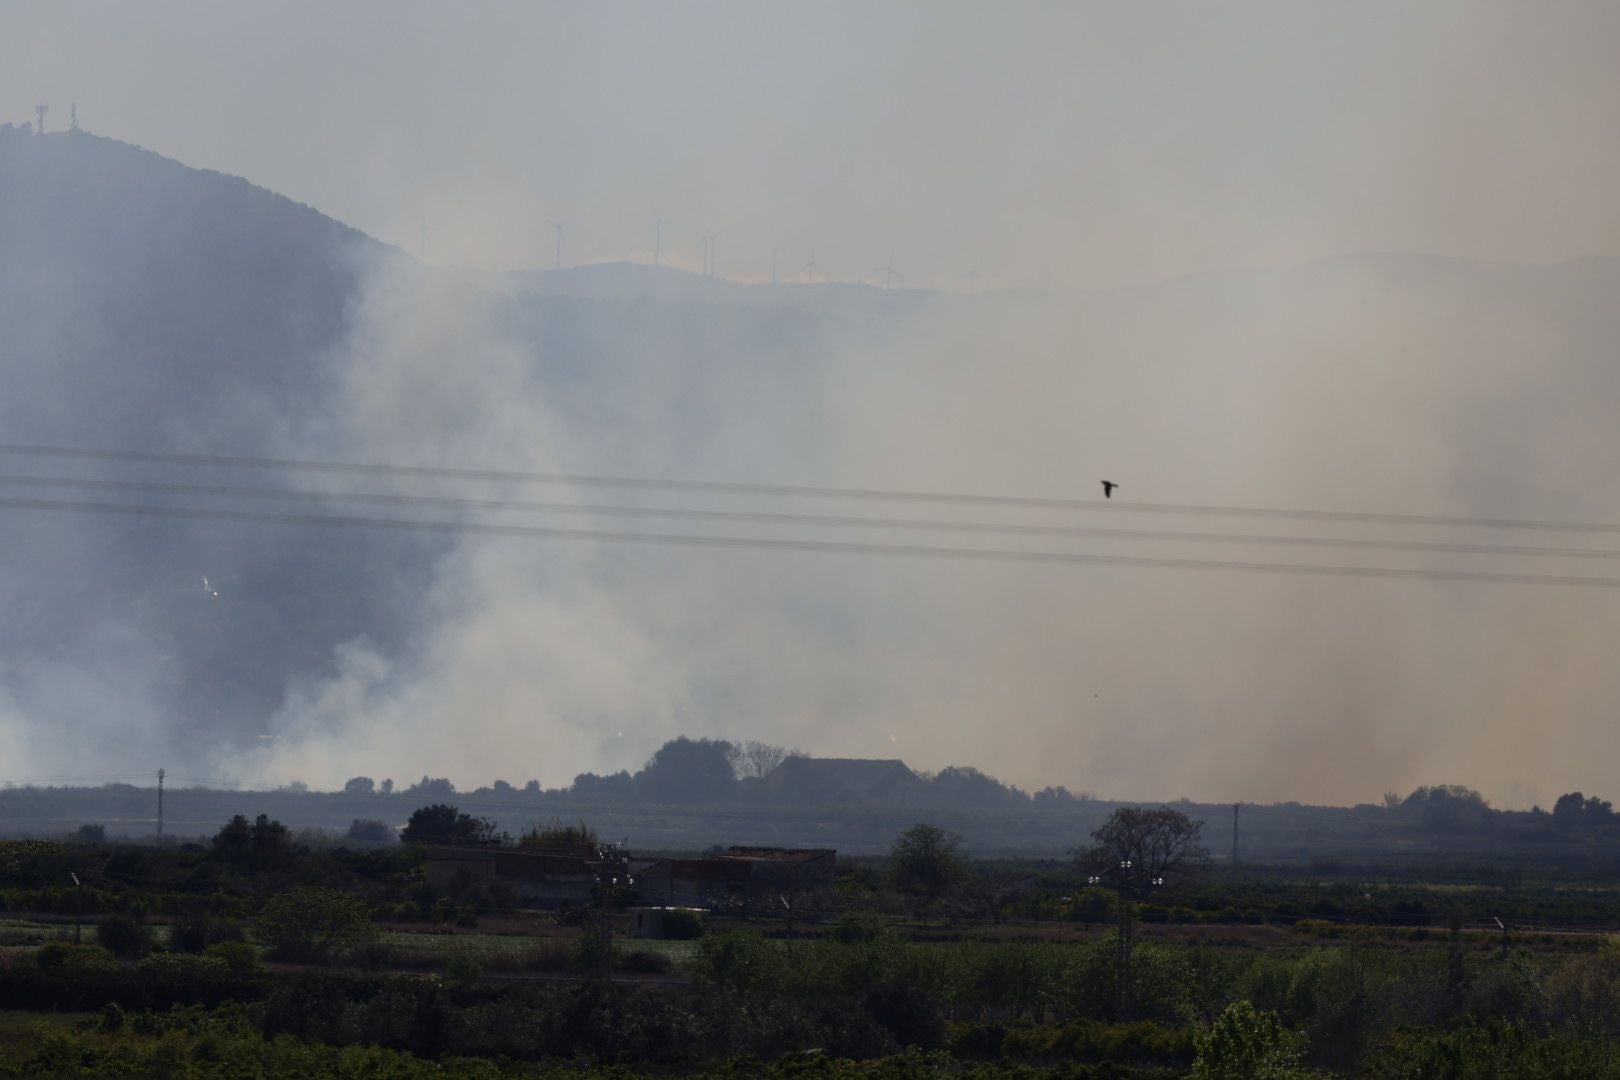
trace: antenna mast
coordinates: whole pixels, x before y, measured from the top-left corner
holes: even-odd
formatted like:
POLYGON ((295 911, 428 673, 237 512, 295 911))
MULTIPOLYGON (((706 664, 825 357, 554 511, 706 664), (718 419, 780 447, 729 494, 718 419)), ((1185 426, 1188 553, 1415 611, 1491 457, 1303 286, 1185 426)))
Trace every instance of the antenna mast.
POLYGON ((70 104, 70 130, 76 132, 79 130, 76 111, 76 102, 70 104))
POLYGON ((561 263, 561 252, 563 232, 563 224, 560 220, 554 223, 555 235, 555 257, 554 268, 560 271, 561 263))
POLYGON ((35 109, 37 119, 36 134, 43 134, 44 128, 44 120, 48 110, 48 106, 43 104, 38 104, 35 109))
POLYGON ((157 770, 158 790, 157 842, 161 844, 163 840, 164 828, 163 803, 163 787, 165 771, 162 767, 157 770))

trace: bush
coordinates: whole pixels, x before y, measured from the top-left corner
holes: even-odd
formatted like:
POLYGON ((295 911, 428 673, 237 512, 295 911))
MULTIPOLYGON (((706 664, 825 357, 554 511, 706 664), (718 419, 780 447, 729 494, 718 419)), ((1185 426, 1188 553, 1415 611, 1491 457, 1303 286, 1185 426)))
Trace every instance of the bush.
POLYGON ((97 943, 121 959, 135 959, 145 955, 151 949, 151 935, 147 928, 128 915, 112 914, 99 919, 96 928, 97 943))
POLYGON ((396 836, 393 828, 383 821, 367 819, 354 819, 346 832, 346 839, 359 843, 378 845, 395 842, 396 836))
POLYGON ((47 943, 34 953, 35 964, 41 969, 62 971, 67 973, 82 974, 115 969, 117 964, 113 953, 102 945, 76 945, 60 941, 47 943))
POLYGON ((1285 1029, 1275 1013, 1257 1011, 1249 1001, 1241 1000, 1231 1004, 1197 1041, 1197 1053, 1192 1072, 1193 1080, 1305 1080, 1312 1075, 1301 1068, 1303 1039, 1285 1029))
POLYGON ((257 948, 243 941, 220 941, 208 946, 205 953, 207 957, 220 960, 233 975, 244 976, 258 974, 264 970, 263 961, 257 948))
POLYGON ((866 997, 866 1007, 873 1017, 902 1047, 915 1046, 925 1050, 941 1049, 945 1044, 946 1036, 944 1020, 935 1004, 925 990, 913 983, 903 982, 898 984, 876 987, 866 997))
POLYGON ((223 918, 211 913, 201 902, 192 902, 185 905, 170 927, 168 946, 171 950, 192 953, 204 953, 211 944, 226 941, 240 941, 244 939, 244 931, 241 922, 223 918))
POLYGON ((612 971, 616 959, 613 949, 610 931, 607 927, 599 925, 587 925, 577 940, 574 951, 574 966, 579 973, 591 977, 604 977, 612 971))
POLYGON ((376 932, 365 906, 353 896, 340 890, 318 886, 305 886, 277 894, 266 902, 255 925, 255 933, 274 958, 295 961, 323 961, 331 959, 348 949, 373 939, 376 932))
POLYGON ((832 936, 836 941, 847 944, 861 943, 875 941, 887 935, 887 927, 881 918, 873 914, 856 912, 843 915, 834 922, 832 929, 832 936))
POLYGON ((705 928, 704 920, 699 912, 678 908, 665 909, 662 918, 662 938, 670 940, 697 940, 703 936, 705 928))
POLYGON ((674 970, 674 962, 666 955, 648 950, 634 950, 621 957, 619 962, 621 971, 633 974, 668 974, 674 970))

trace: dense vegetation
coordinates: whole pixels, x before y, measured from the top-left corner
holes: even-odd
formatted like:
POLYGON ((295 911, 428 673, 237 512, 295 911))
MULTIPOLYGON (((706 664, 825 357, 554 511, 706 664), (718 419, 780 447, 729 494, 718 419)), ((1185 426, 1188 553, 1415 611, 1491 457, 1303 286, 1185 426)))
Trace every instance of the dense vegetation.
MULTIPOLYGON (((1620 1077, 1620 942, 1558 922, 1612 927, 1620 914, 1605 880, 1448 883, 1265 871, 1196 874, 1185 860, 1162 896, 1149 878, 1101 880, 1098 849, 1142 840, 1126 826, 1185 823, 1158 811, 1117 817, 1073 863, 971 862, 948 832, 922 825, 897 837, 890 859, 845 860, 835 909, 819 916, 714 918, 665 943, 626 940, 620 894, 582 913, 511 913, 513 898, 488 884, 430 885, 418 844, 311 843, 269 819, 231 818, 207 843, 158 848, 108 845, 91 829, 69 841, 0 843, 0 898, 14 914, 0 934, 0 1075, 620 1076, 909 1077, 1277 1078, 1620 1077)), ((428 807, 418 820, 466 830, 470 844, 497 841, 455 807, 428 807)), ((526 834, 529 845, 595 842, 584 824, 557 823, 526 834)))

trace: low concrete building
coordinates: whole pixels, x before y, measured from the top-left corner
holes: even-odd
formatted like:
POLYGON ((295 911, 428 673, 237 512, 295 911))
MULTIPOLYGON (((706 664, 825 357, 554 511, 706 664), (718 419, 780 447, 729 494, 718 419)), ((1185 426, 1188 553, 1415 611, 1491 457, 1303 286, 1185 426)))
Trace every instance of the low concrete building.
POLYGON ((452 893, 479 883, 502 881, 514 887, 521 904, 537 907, 581 906, 590 902, 594 885, 615 875, 624 877, 622 854, 612 851, 538 851, 506 847, 433 847, 427 852, 426 873, 429 883, 452 893))
POLYGON ((635 892, 651 903, 668 906, 750 908, 790 906, 796 909, 814 906, 831 898, 836 871, 836 852, 832 849, 803 849, 732 847, 727 852, 698 859, 665 859, 649 864, 636 878, 635 892))

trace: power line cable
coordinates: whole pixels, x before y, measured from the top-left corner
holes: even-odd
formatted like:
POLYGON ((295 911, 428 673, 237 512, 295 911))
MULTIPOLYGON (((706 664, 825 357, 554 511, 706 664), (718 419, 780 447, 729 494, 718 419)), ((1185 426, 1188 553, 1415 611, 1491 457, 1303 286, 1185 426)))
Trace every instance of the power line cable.
POLYGON ((1620 559, 1620 550, 1432 541, 1290 536, 1271 534, 1243 534, 866 516, 546 502, 378 492, 340 492, 143 481, 0 475, 0 485, 291 501, 308 500, 467 509, 580 514, 775 525, 780 524, 1079 538, 1338 548, 1456 554, 1601 559, 1620 559))
POLYGON ((1620 578, 1409 568, 1280 563, 1010 550, 860 542, 636 532, 610 530, 283 513, 0 497, 0 506, 51 511, 116 514, 167 519, 203 519, 326 527, 416 530, 515 537, 597 540, 677 546, 810 552, 1042 564, 1070 564, 1303 575, 1361 579, 1428 580, 1536 586, 1620 588, 1620 578))
POLYGON ((278 469, 313 472, 606 487, 641 490, 700 491, 713 493, 959 504, 1069 510, 1105 510, 1110 512, 1245 517, 1279 519, 1583 532, 1620 533, 1620 523, 1567 521, 1221 505, 1177 504, 1072 498, 705 480, 647 478, 493 469, 289 459, 121 449, 115 450, 0 443, 0 454, 51 458, 233 468, 278 469))

